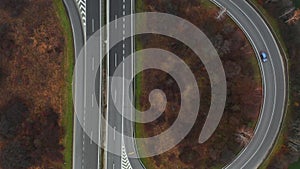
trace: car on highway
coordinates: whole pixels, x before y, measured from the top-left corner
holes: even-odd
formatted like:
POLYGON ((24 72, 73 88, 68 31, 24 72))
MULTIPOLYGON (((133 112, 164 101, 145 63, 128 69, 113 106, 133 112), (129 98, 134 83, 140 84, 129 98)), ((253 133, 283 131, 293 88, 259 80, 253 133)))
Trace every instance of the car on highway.
POLYGON ((268 60, 268 54, 265 52, 260 52, 260 56, 263 62, 267 62, 268 60))

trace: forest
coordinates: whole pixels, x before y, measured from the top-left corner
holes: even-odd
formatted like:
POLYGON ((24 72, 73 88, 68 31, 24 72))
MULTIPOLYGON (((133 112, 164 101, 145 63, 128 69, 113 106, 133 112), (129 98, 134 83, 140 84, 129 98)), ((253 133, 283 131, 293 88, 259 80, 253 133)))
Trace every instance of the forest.
POLYGON ((65 76, 63 64, 64 38, 57 16, 53 7, 52 1, 44 0, 2 0, 0 4, 0 100, 0 169, 6 169, 49 168, 61 168, 64 162, 62 140, 64 133, 63 127, 61 125, 61 117, 63 113, 63 89, 65 85, 65 76))
MULTIPOLYGON (((217 50, 223 64, 225 70, 227 81, 227 97, 225 110, 220 123, 216 131, 210 139, 203 144, 198 144, 198 138, 202 127, 205 121, 210 105, 210 82, 205 68, 193 51, 183 44, 174 39, 163 36, 150 34, 137 36, 137 43, 140 43, 141 48, 160 48, 172 52, 181 58, 190 68, 196 78, 201 96, 201 105, 196 122, 190 132, 177 146, 162 154, 153 157, 141 159, 147 167, 155 169, 178 168, 188 169, 189 168, 221 168, 233 159, 241 149, 247 145, 252 137, 256 122, 260 111, 262 99, 262 90, 260 72, 257 60, 252 47, 243 33, 233 21, 226 16, 218 17, 220 9, 208 1, 188 0, 190 1, 160 0, 156 1, 144 0, 138 11, 152 11, 165 12, 176 15, 188 20, 204 32, 217 50)), ((136 124, 137 137, 148 137, 156 135, 168 129, 173 123, 176 120, 180 106, 180 96, 179 89, 174 79, 166 73, 158 70, 146 70, 139 74, 141 78, 141 93, 138 99, 138 106, 142 110, 149 108, 148 95, 154 89, 160 89, 165 92, 168 102, 165 110, 159 118, 152 122, 144 124, 136 124)), ((138 144, 139 151, 146 151, 154 148, 159 149, 159 144, 155 147, 150 147, 138 144)), ((150 62, 142 59, 141 64, 150 62)), ((169 67, 175 67, 170 61, 169 67)))

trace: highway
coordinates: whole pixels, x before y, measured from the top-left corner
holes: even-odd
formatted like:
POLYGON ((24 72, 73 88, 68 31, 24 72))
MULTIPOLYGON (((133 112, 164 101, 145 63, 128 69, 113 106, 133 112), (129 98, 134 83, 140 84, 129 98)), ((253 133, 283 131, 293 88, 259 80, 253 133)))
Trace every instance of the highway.
POLYGON ((258 168, 259 166, 267 156, 272 148, 279 131, 285 110, 286 96, 286 82, 284 62, 279 49, 271 32, 266 24, 261 17, 246 1, 236 0, 212 0, 216 4, 227 9, 227 12, 232 18, 242 29, 247 36, 255 50, 262 74, 263 84, 263 103, 259 120, 255 130, 254 136, 250 142, 231 163, 224 168, 233 169, 241 168, 249 169, 258 168), (259 55, 259 51, 266 51, 269 55, 269 59, 267 63, 262 63, 259 55))
MULTIPOLYGON (((124 106, 124 84, 118 84, 120 90, 116 90, 110 93, 110 81, 108 78, 108 99, 107 120, 109 124, 114 130, 114 132, 106 132, 106 142, 108 150, 113 150, 114 154, 110 152, 106 151, 106 159, 105 168, 109 169, 122 168, 122 160, 121 156, 124 145, 123 139, 121 135, 116 135, 115 132, 123 133, 123 123, 125 119, 122 116, 124 108, 122 108, 122 112, 118 112, 118 111, 114 105, 113 99, 124 106)), ((123 36, 131 30, 132 25, 132 21, 123 19, 122 22, 115 22, 113 21, 126 15, 132 14, 132 0, 116 0, 110 1, 107 5, 107 16, 107 22, 113 22, 112 26, 109 30, 108 37, 108 44, 112 34, 123 34, 123 36)), ((121 66, 123 71, 123 77, 131 77, 133 69, 133 64, 127 64, 125 65, 123 61, 126 56, 130 55, 133 51, 132 38, 122 40, 116 45, 110 49, 107 62, 108 67, 108 71, 109 77, 112 77, 117 67, 121 66)))
POLYGON ((99 111, 95 97, 99 93, 95 93, 94 86, 94 80, 90 80, 89 77, 95 76, 98 68, 93 65, 100 61, 100 42, 101 38, 93 45, 98 46, 92 50, 82 50, 86 52, 84 57, 78 57, 87 39, 96 31, 100 28, 101 18, 100 19, 101 7, 100 0, 90 0, 80 4, 85 8, 84 13, 86 14, 86 18, 85 26, 82 22, 76 6, 75 1, 71 1, 65 0, 64 2, 67 9, 73 31, 74 45, 75 49, 76 63, 80 58, 84 64, 79 67, 81 68, 74 72, 75 79, 75 83, 73 83, 73 92, 77 85, 83 88, 82 92, 75 92, 73 97, 74 103, 81 103, 77 105, 79 110, 74 117, 73 161, 73 169, 93 169, 100 168, 101 163, 100 162, 101 157, 99 144, 100 138, 100 120, 99 111))
MULTIPOLYGON (((286 98, 286 81, 284 63, 279 49, 273 36, 268 27, 261 17, 246 1, 236 0, 210 0, 219 6, 226 8, 228 14, 242 29, 247 36, 256 52, 262 74, 264 98, 261 112, 254 136, 250 142, 239 154, 232 162, 225 167, 234 169, 239 168, 243 168, 248 169, 257 168, 266 157, 271 149, 279 131, 284 113, 286 98), (269 53, 269 62, 262 63, 258 55, 259 51, 265 51, 269 53)), ((74 118, 74 139, 73 168, 85 168, 90 169, 99 168, 99 163, 100 157, 99 148, 95 142, 99 143, 100 134, 100 130, 99 126, 87 126, 90 125, 83 122, 87 121, 91 124, 100 124, 99 118, 99 114, 85 112, 85 108, 89 105, 89 109, 95 109, 97 104, 94 98, 95 92, 91 83, 85 78, 91 75, 95 75, 97 70, 93 65, 100 60, 94 53, 99 53, 101 37, 97 48, 91 52, 93 56, 89 54, 84 58, 84 62, 83 70, 75 73, 77 80, 75 85, 84 86, 84 92, 78 93, 74 96, 74 100, 78 102, 84 100, 80 108, 84 113, 80 116, 74 118), (81 125, 84 125, 89 135, 84 134, 81 125), (89 136, 93 137, 94 143, 89 136)), ((83 31, 82 28, 78 23, 78 11, 76 15, 74 4, 69 1, 65 0, 73 30, 75 49, 77 56, 85 40, 92 34, 99 29, 101 21, 100 15, 101 11, 99 0, 91 0, 87 1, 86 28, 86 36, 81 36, 83 31)), ((132 39, 126 39, 118 44, 110 50, 107 62, 109 76, 113 75, 115 69, 122 63, 123 75, 128 77, 132 74, 134 62, 130 65, 124 65, 123 59, 132 52, 133 44, 132 39)), ((108 92, 108 101, 107 118, 110 125, 117 131, 121 133, 132 134, 134 133, 131 122, 126 121, 116 109, 113 104, 112 97, 117 97, 116 101, 124 103, 124 98, 122 97, 124 90, 118 90, 119 93, 108 92)), ((112 21, 118 18, 133 13, 133 0, 116 0, 107 2, 108 15, 107 21, 112 21)), ((112 132, 106 132, 106 143, 108 147, 114 149, 121 154, 123 142, 122 138, 112 132)), ((104 167, 108 169, 121 168, 121 157, 107 152, 103 155, 105 158, 104 167)), ((128 27, 132 27, 132 21, 126 21, 126 25, 114 25, 115 29, 110 29, 108 35, 118 32, 129 31, 128 27)), ((143 168, 138 159, 129 159, 134 169, 138 169, 143 168)), ((119 88, 122 89, 122 83, 119 88)), ((92 112, 97 112, 100 110, 96 110, 92 112)), ((110 91, 108 87, 107 91, 110 91)))

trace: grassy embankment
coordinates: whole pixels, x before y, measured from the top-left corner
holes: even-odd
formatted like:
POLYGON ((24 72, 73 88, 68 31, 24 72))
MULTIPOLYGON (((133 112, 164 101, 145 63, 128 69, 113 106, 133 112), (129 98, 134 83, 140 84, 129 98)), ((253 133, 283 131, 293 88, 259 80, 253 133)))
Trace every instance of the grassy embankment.
POLYGON ((74 54, 73 39, 71 25, 63 3, 62 0, 53 0, 54 7, 56 11, 57 16, 58 16, 64 37, 65 37, 64 56, 65 87, 63 91, 64 93, 64 113, 62 116, 62 125, 64 129, 64 135, 63 140, 64 152, 63 152, 65 164, 63 166, 64 169, 71 169, 72 167, 72 159, 73 137, 73 116, 74 108, 73 110, 72 91, 72 80, 74 64, 74 54))
MULTIPOLYGON (((279 45, 281 52, 286 59, 287 57, 287 49, 285 45, 284 41, 281 35, 280 29, 278 23, 275 18, 272 17, 262 6, 258 4, 257 0, 249 0, 249 1, 256 9, 261 15, 268 24, 279 45)), ((282 146, 284 143, 284 134, 287 132, 288 128, 287 123, 291 117, 291 110, 288 109, 283 122, 281 130, 276 141, 273 149, 268 157, 262 164, 259 168, 263 169, 267 168, 272 159, 280 150, 282 146)), ((290 98, 288 98, 288 103, 290 102, 290 98)))
MULTIPOLYGON (((142 90, 142 73, 139 73, 135 78, 135 105, 137 110, 141 110, 141 106, 140 99, 142 93, 141 88, 142 90)), ((145 134, 144 127, 143 129, 143 124, 139 123, 136 123, 135 126, 135 136, 138 138, 148 137, 145 134)), ((144 7, 143 5, 143 1, 141 0, 137 0, 136 3, 136 12, 143 12, 144 7)), ((150 167, 153 165, 149 158, 141 158, 142 163, 147 167, 145 168, 152 168, 154 167, 150 167)), ((139 38, 135 38, 135 50, 138 51, 143 49, 142 43, 141 42, 139 38)), ((142 60, 141 58, 137 58, 135 62, 135 66, 137 67, 141 66, 142 62, 142 60)), ((141 145, 137 146, 138 150, 136 151, 141 152, 143 148, 142 149, 141 145)))

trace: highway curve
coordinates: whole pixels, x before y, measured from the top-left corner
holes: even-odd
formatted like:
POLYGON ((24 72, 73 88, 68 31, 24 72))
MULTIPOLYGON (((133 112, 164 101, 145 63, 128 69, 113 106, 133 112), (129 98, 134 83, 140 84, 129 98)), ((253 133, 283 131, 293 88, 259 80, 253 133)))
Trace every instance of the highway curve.
POLYGON ((263 103, 260 116, 255 131, 253 138, 250 142, 239 154, 232 162, 225 167, 229 169, 239 169, 243 168, 248 169, 258 168, 259 166, 267 156, 272 148, 278 134, 285 111, 286 95, 286 76, 284 62, 277 44, 270 30, 265 22, 257 12, 244 0, 211 0, 220 7, 226 8, 229 16, 237 23, 247 36, 251 43, 254 49, 258 59, 262 75, 263 83, 263 103), (269 60, 265 63, 262 62, 259 56, 259 51, 266 51, 269 55, 269 60))

